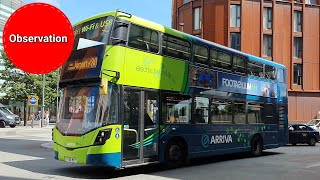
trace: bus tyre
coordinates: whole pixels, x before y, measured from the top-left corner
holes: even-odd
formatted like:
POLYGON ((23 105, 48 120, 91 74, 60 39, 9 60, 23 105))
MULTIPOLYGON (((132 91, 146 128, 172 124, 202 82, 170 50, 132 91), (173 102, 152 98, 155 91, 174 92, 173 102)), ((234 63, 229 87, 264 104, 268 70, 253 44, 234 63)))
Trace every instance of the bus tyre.
POLYGON ((261 155, 262 154, 263 146, 262 138, 259 136, 254 136, 254 137, 251 144, 251 152, 252 156, 257 157, 261 155))
POLYGON ((311 146, 315 146, 316 144, 316 140, 313 136, 312 139, 311 137, 308 144, 311 146))
POLYGON ((5 128, 5 122, 4 121, 0 121, 0 128, 5 128))
POLYGON ((167 146, 165 154, 166 162, 171 166, 179 166, 183 165, 186 161, 186 152, 185 147, 182 143, 175 141, 170 141, 167 145, 167 146))

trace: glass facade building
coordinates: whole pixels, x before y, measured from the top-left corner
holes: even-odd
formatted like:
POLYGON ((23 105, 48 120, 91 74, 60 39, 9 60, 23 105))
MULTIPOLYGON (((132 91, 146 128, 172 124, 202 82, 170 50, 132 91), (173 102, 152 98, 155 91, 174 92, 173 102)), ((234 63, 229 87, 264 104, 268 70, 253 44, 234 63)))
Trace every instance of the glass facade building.
MULTIPOLYGON (((3 48, 3 39, 2 41, 3 34, 3 30, 6 22, 9 17, 14 11, 20 7, 25 4, 25 3, 19 0, 0 0, 0 50, 4 49, 3 48)), ((2 61, 1 54, 0 55, 0 69, 3 69, 2 61)), ((3 82, 3 80, 0 80, 0 84, 4 83, 3 82)), ((4 95, 4 94, 0 92, 0 96, 4 95)))

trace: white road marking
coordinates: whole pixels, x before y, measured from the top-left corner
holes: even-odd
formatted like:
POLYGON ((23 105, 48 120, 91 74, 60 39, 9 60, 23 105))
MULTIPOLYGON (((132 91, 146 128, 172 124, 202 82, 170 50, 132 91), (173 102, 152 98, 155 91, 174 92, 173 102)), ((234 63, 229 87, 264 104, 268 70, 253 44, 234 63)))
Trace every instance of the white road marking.
POLYGON ((318 164, 308 165, 310 166, 305 166, 305 168, 310 168, 320 166, 320 163, 316 163, 318 164))
POLYGON ((30 156, 17 154, 5 152, 0 151, 0 163, 10 162, 21 161, 38 160, 45 159, 43 158, 42 158, 30 156))

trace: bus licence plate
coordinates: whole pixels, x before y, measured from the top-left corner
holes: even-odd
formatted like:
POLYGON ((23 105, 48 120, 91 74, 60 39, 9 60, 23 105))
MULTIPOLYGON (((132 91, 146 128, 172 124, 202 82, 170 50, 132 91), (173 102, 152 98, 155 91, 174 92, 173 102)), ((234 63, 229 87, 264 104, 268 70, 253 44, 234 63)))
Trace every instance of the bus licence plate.
POLYGON ((65 157, 65 161, 73 163, 77 163, 77 158, 71 157, 65 157))

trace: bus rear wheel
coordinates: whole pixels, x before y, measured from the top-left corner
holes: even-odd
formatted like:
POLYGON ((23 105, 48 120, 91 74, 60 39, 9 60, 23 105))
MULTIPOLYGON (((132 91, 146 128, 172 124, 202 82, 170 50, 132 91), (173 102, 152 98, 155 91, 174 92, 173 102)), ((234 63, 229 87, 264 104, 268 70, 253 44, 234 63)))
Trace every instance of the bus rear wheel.
POLYGON ((261 137, 259 136, 254 136, 254 137, 251 144, 251 154, 255 157, 261 156, 263 148, 263 142, 261 137))
POLYGON ((174 141, 170 142, 169 142, 167 146, 165 155, 166 159, 166 161, 169 165, 174 166, 180 166, 184 164, 186 160, 186 151, 184 145, 182 143, 174 141))

